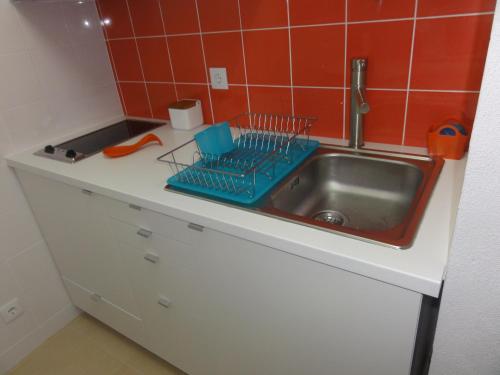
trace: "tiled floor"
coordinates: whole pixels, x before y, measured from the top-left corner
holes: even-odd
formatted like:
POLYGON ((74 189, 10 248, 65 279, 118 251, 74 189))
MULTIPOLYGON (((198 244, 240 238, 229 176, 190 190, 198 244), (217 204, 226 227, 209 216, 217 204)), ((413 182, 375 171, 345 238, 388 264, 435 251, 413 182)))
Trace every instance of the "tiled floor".
POLYGON ((129 340, 86 314, 82 314, 55 335, 50 338, 26 358, 16 367, 7 374, 12 375, 129 375, 137 375, 141 374, 148 375, 183 375, 183 372, 170 365, 129 340))

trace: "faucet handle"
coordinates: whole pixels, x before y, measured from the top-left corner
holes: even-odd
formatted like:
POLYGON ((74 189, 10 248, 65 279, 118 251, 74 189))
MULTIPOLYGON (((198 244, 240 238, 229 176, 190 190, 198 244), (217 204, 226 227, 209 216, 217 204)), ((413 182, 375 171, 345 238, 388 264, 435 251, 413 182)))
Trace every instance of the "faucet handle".
POLYGON ((358 87, 356 90, 356 111, 361 114, 365 114, 369 112, 370 111, 370 107, 365 97, 366 93, 365 89, 363 88, 358 87))
POLYGON ((370 107, 368 103, 367 102, 363 102, 359 104, 358 110, 360 113, 365 114, 369 112, 370 111, 370 107))

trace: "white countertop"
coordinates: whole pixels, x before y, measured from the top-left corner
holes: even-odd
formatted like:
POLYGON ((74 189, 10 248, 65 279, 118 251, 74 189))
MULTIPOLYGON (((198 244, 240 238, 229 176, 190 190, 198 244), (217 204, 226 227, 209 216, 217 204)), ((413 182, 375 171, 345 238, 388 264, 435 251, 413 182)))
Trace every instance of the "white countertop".
MULTIPOLYGON (((164 146, 152 146, 123 158, 109 159, 99 154, 74 164, 68 164, 32 155, 38 147, 8 157, 7 161, 11 167, 25 170, 153 210, 297 255, 437 298, 445 274, 448 254, 466 161, 446 161, 423 218, 412 248, 399 250, 362 241, 296 224, 251 212, 164 190, 165 181, 171 174, 169 166, 155 160, 158 156, 189 140, 199 129, 192 131, 177 131, 166 125, 154 131, 164 142, 164 146)), ((394 151, 404 151, 405 147, 389 146, 385 148, 394 151)), ((339 143, 332 140, 328 143, 339 143)))

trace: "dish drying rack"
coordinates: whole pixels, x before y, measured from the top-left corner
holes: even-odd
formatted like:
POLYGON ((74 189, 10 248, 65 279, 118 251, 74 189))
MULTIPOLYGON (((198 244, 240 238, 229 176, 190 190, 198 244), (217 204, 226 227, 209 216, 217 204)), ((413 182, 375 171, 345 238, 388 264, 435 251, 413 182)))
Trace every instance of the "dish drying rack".
POLYGON ((194 139, 158 157, 157 160, 168 164, 174 176, 167 179, 167 184, 175 188, 188 191, 216 197, 245 204, 251 204, 259 199, 312 153, 319 146, 319 142, 310 140, 309 132, 316 118, 287 115, 255 113, 243 113, 228 121, 230 125, 233 140, 234 148, 231 152, 220 155, 207 154, 202 152, 194 139))

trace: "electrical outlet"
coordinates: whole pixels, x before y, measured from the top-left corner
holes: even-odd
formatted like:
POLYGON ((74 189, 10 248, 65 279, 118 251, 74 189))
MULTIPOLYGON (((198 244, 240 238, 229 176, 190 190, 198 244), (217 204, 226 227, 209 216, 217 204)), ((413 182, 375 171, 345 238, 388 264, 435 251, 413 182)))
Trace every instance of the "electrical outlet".
POLYGON ((5 323, 9 323, 16 319, 23 314, 24 311, 22 307, 19 303, 18 298, 15 298, 12 300, 0 307, 0 314, 5 322, 5 323))
POLYGON ((226 68, 210 68, 209 71, 210 72, 211 86, 214 89, 222 89, 226 90, 228 89, 228 85, 227 72, 226 68))

